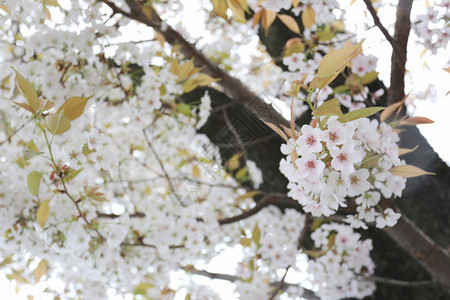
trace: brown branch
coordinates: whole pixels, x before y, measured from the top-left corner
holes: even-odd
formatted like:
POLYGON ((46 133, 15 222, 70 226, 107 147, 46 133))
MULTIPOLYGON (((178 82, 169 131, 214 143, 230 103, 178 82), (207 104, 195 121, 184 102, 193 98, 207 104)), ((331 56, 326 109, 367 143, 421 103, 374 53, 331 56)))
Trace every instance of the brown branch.
POLYGON ((393 279, 374 276, 369 276, 371 277, 365 277, 361 278, 362 280, 371 281, 378 283, 380 283, 397 286, 413 287, 422 286, 427 286, 431 285, 436 284, 436 282, 428 280, 429 281, 406 281, 393 279))
POLYGON ((304 240, 306 237, 307 231, 308 233, 309 223, 311 218, 311 214, 310 213, 306 213, 305 215, 304 226, 298 239, 297 246, 297 250, 300 250, 302 247, 304 240))
POLYGON ((397 51, 397 47, 396 43, 393 38, 381 22, 370 0, 363 0, 366 5, 366 6, 374 21, 374 23, 380 30, 391 45, 393 49, 393 51, 397 51))
POLYGON ((266 103, 263 99, 254 93, 240 80, 231 76, 210 60, 192 44, 187 41, 184 37, 161 19, 157 13, 153 10, 151 20, 143 13, 141 4, 134 0, 125 0, 130 8, 131 12, 127 14, 123 14, 123 10, 119 9, 106 0, 100 0, 105 4, 109 5, 114 12, 120 13, 132 19, 143 23, 151 27, 162 34, 167 42, 173 45, 177 45, 181 46, 180 51, 188 60, 194 58, 195 65, 203 68, 203 72, 215 78, 221 78, 217 83, 223 87, 231 96, 234 100, 248 108, 252 112, 265 121, 277 125, 282 124, 289 127, 289 122, 270 105, 266 103))
POLYGON ((429 272, 435 282, 438 282, 450 288, 450 256, 448 252, 440 247, 432 240, 409 219, 403 214, 394 227, 387 227, 383 230, 406 251, 421 265, 429 272))
POLYGON ((280 204, 299 205, 298 201, 292 199, 286 196, 282 196, 275 194, 269 194, 261 199, 256 205, 256 206, 246 211, 239 215, 232 217, 219 220, 219 225, 224 225, 233 223, 250 217, 256 214, 261 210, 271 204, 280 204))
MULTIPOLYGON (((115 219, 121 217, 122 215, 113 214, 109 214, 97 212, 97 218, 104 218, 115 219)), ((130 214, 129 217, 134 218, 143 218, 146 216, 145 213, 141 212, 135 212, 137 213, 130 214)))
MULTIPOLYGON (((184 266, 186 267, 181 267, 185 272, 214 279, 225 280, 227 281, 234 282, 242 279, 238 277, 238 276, 226 274, 210 272, 203 270, 199 270, 195 268, 192 266, 184 266)), ((303 288, 304 292, 302 296, 304 298, 310 300, 318 300, 321 298, 319 298, 315 295, 313 291, 303 288)), ((290 286, 299 286, 299 284, 293 284, 282 281, 281 287, 280 290, 283 290, 290 286)), ((274 282, 276 283, 271 283, 272 286, 277 285, 275 286, 279 285, 279 282, 274 282)))
POLYGON ((270 300, 276 299, 275 298, 279 292, 280 291, 281 291, 285 282, 285 279, 288 272, 291 266, 289 265, 286 269, 284 274, 282 278, 278 284, 277 285, 270 298, 270 300))
POLYGON ((153 147, 145 131, 145 129, 142 130, 143 133, 147 144, 151 150, 159 164, 162 171, 163 172, 166 179, 167 180, 171 190, 172 194, 174 194, 179 204, 184 207, 185 206, 184 204, 177 193, 169 176, 165 169, 165 168, 162 162, 157 153, 153 147))
POLYGON ((405 84, 404 80, 405 76, 405 67, 407 55, 407 47, 411 24, 410 17, 413 0, 399 0, 397 8, 394 39, 397 50, 392 52, 391 63, 390 86, 387 101, 388 106, 403 99, 405 92, 404 93, 405 84))

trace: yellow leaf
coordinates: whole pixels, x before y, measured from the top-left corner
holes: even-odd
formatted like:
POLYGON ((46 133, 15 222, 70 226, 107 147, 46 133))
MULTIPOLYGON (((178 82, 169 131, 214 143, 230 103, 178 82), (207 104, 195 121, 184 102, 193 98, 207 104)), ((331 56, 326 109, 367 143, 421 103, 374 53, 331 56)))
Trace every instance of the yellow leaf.
POLYGON ((37 213, 37 221, 41 228, 44 228, 49 216, 49 200, 47 199, 48 200, 44 200, 39 206, 37 213))
POLYGON ((48 267, 48 263, 50 263, 46 260, 45 259, 41 260, 36 268, 33 272, 34 278, 36 283, 38 283, 40 281, 41 277, 47 273, 48 267))
POLYGON ((72 121, 80 117, 84 110, 88 100, 93 96, 89 97, 72 97, 66 100, 64 104, 60 106, 56 113, 60 113, 61 111, 65 111, 64 112, 65 117, 71 121, 72 121))
POLYGON ((419 116, 417 117, 411 117, 404 120, 400 121, 399 125, 410 126, 412 126, 422 124, 430 124, 435 122, 425 117, 421 117, 419 116))
POLYGON ((326 101, 314 111, 314 115, 317 116, 342 116, 343 114, 340 108, 340 104, 338 100, 334 97, 333 99, 326 101))
POLYGON ((71 124, 70 121, 65 115, 63 110, 58 113, 46 116, 45 121, 47 129, 53 134, 51 135, 59 135, 65 132, 71 128, 71 124))
POLYGON ((11 68, 15 71, 16 75, 15 81, 17 86, 26 99, 28 103, 28 104, 34 111, 38 111, 39 107, 39 103, 37 94, 33 87, 18 71, 13 68, 11 68))
POLYGON ((330 51, 329 53, 325 55, 319 65, 318 74, 311 82, 309 87, 322 89, 324 87, 334 80, 344 69, 352 59, 362 52, 362 41, 355 45, 350 44, 339 49, 330 51))
POLYGON ((242 195, 237 197, 235 200, 238 201, 245 199, 249 199, 252 198, 257 195, 261 193, 260 191, 252 191, 248 192, 242 195))
POLYGON ((366 73, 361 79, 361 82, 363 85, 367 85, 371 83, 377 79, 379 73, 375 71, 374 71, 366 73))
POLYGON ((227 4, 225 0, 213 0, 213 9, 216 14, 226 20, 228 20, 228 18, 226 12, 227 8, 227 4))
POLYGON ((194 65, 193 60, 190 60, 182 65, 179 69, 177 74, 175 75, 178 75, 179 79, 183 79, 188 77, 189 72, 194 68, 194 65))
POLYGON ((252 240, 248 238, 240 238, 240 244, 244 247, 249 247, 251 246, 251 242, 252 240))
POLYGON ((4 4, 0 4, 0 9, 4 10, 5 12, 10 13, 11 12, 9 8, 9 7, 4 4))
POLYGON ((398 154, 399 156, 407 154, 415 151, 419 146, 418 144, 417 146, 411 149, 403 148, 399 148, 398 150, 398 154))
POLYGON ((61 7, 57 0, 45 0, 45 4, 51 6, 57 7, 61 7))
POLYGON ((389 172, 397 176, 407 178, 411 178, 420 176, 425 175, 435 175, 435 173, 433 173, 425 171, 418 167, 410 165, 404 165, 402 166, 397 166, 390 169, 389 172))
POLYGON ((302 22, 305 27, 309 29, 314 25, 315 21, 315 12, 311 5, 309 4, 308 4, 303 12, 302 12, 301 16, 302 22))
POLYGON ((193 165, 192 170, 193 177, 194 176, 198 178, 199 178, 201 177, 201 173, 199 167, 197 165, 193 165))
POLYGON ((194 78, 194 79, 198 86, 208 86, 213 82, 219 81, 220 79, 216 78, 218 79, 213 78, 210 76, 206 74, 200 73, 202 74, 198 74, 198 76, 194 78))
POLYGON ((298 7, 300 1, 298 0, 292 0, 292 5, 294 8, 298 7))
POLYGON ((293 17, 288 15, 280 14, 278 14, 278 18, 292 31, 298 34, 300 33, 300 29, 297 23, 293 17))
POLYGON ((355 0, 351 0, 350 6, 351 5, 352 5, 357 1, 355 0))
POLYGON ((230 8, 233 13, 234 16, 238 22, 242 23, 246 23, 245 13, 243 8, 240 3, 236 0, 227 0, 228 7, 230 8))
POLYGON ((190 79, 186 81, 185 81, 183 85, 183 89, 184 93, 188 93, 192 91, 198 86, 194 79, 190 79))
POLYGON ((240 165, 240 160, 239 162, 241 155, 242 157, 242 153, 237 153, 233 155, 226 163, 227 168, 231 171, 237 170, 238 169, 240 165))

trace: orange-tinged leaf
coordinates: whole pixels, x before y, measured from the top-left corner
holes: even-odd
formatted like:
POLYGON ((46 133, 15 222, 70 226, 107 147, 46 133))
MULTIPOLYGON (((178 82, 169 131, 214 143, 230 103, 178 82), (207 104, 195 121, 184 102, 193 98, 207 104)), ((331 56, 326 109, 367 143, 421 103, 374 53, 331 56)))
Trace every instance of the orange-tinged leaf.
POLYGON ((309 29, 315 24, 315 12, 311 5, 309 4, 308 4, 305 9, 302 13, 301 16, 302 22, 305 27, 309 29))
POLYGON ((293 133, 291 129, 287 127, 282 124, 279 125, 283 128, 283 129, 286 134, 289 138, 294 138, 295 140, 296 136, 296 133, 293 133))
POLYGON ((292 0, 292 5, 294 8, 298 7, 300 0, 292 0))
POLYGON ((280 135, 286 142, 288 139, 285 133, 280 129, 273 124, 265 121, 263 120, 262 120, 264 123, 274 131, 280 135))
POLYGON ((12 68, 15 71, 16 75, 15 81, 17 86, 26 99, 28 103, 28 105, 36 111, 39 109, 39 103, 37 94, 33 87, 16 69, 12 68))
POLYGON ((35 283, 38 283, 42 277, 42 276, 46 274, 48 269, 48 263, 50 263, 46 260, 44 259, 42 260, 41 260, 36 268, 33 272, 35 283))
POLYGON ((79 117, 80 117, 84 110, 88 100, 93 96, 89 97, 72 97, 66 100, 66 102, 58 108, 57 113, 64 111, 65 118, 66 116, 71 122, 79 117))
POLYGON ((422 117, 418 116, 416 117, 411 117, 404 120, 400 121, 399 125, 410 126, 412 126, 422 124, 430 124, 435 122, 425 117, 422 117))
POLYGON ((394 111, 403 105, 403 101, 401 101, 396 103, 395 103, 389 106, 381 113, 380 118, 380 122, 383 122, 391 116, 394 111))
POLYGON ((266 35, 269 28, 275 20, 277 15, 277 13, 273 11, 269 10, 264 10, 262 17, 262 25, 265 30, 266 33, 266 35))
POLYGON ((264 10, 262 9, 259 10, 259 11, 255 13, 253 17, 253 21, 252 28, 254 28, 258 23, 259 25, 259 22, 262 16, 264 10))
POLYGON ((411 178, 420 176, 425 175, 435 175, 435 173, 425 171, 418 167, 411 165, 404 165, 400 166, 397 166, 390 169, 389 172, 397 176, 407 178, 411 178))
POLYGON ((8 98, 4 98, 12 102, 20 107, 24 108, 25 109, 33 114, 36 114, 36 111, 31 107, 27 104, 24 103, 16 102, 15 101, 8 98))
POLYGON ((288 15, 282 14, 278 14, 278 18, 292 31, 298 34, 300 33, 300 29, 297 23, 293 17, 288 15))
POLYGON ((408 153, 414 152, 419 146, 418 144, 417 146, 411 149, 405 148, 399 148, 398 150, 398 154, 399 156, 404 155, 408 153))

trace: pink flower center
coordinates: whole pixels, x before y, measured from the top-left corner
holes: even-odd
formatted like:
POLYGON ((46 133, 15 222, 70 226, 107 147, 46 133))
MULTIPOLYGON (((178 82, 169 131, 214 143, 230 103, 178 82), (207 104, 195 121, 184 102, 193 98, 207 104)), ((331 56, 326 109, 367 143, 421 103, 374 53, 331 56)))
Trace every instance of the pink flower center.
POLYGON ((347 159, 347 154, 343 153, 341 153, 337 156, 338 160, 340 160, 342 162, 347 160, 348 158, 347 159))
POLYGON ((309 169, 314 169, 315 167, 315 162, 313 161, 308 161, 306 164, 306 168, 309 169))
POLYGON ((329 139, 333 141, 334 142, 338 137, 336 133, 334 132, 330 132, 329 135, 329 139))
POLYGON ((308 136, 306 140, 306 143, 310 146, 314 145, 316 142, 316 138, 315 140, 314 136, 308 136))

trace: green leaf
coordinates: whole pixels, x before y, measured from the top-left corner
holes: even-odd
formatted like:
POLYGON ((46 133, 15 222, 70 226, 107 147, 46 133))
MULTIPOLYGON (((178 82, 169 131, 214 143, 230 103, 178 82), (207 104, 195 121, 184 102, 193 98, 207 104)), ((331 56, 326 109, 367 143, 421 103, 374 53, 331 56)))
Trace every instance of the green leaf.
POLYGON ((49 216, 49 199, 45 200, 40 204, 40 205, 37 212, 37 221, 41 228, 44 228, 49 216))
POLYGON ((374 71, 367 73, 361 78, 361 82, 363 85, 367 85, 371 83, 377 79, 379 73, 375 71, 374 71))
POLYGON ((12 68, 15 71, 16 75, 15 81, 17 86, 26 99, 28 103, 28 104, 34 111, 38 111, 39 107, 39 102, 37 94, 33 87, 16 69, 12 68))
POLYGON ((255 226, 252 232, 252 238, 253 242, 257 245, 259 245, 261 234, 261 232, 257 224, 255 224, 255 226))
POLYGON ((240 200, 253 198, 255 196, 261 193, 260 191, 250 191, 242 195, 237 197, 235 200, 235 201, 239 201, 240 200))
POLYGON ((248 172, 248 171, 247 167, 245 167, 240 169, 236 172, 235 177, 236 179, 242 182, 243 181, 246 179, 248 172))
POLYGON ((67 183, 74 179, 83 169, 76 170, 71 168, 67 171, 66 172, 64 178, 65 182, 67 183))
POLYGON ((312 88, 317 88, 321 89, 327 85, 335 79, 345 68, 351 60, 359 54, 362 50, 362 41, 355 45, 349 45, 339 49, 333 50, 324 56, 319 65, 318 72, 317 76, 310 82, 309 86, 312 88))
POLYGON ((314 111, 314 115, 317 116, 343 116, 343 114, 340 108, 340 104, 338 100, 334 97, 333 99, 326 101, 314 111))
POLYGON ((183 103, 179 103, 177 106, 177 111, 186 116, 191 117, 192 117, 192 112, 191 107, 187 104, 183 103))
POLYGON ((71 124, 70 120, 66 117, 63 110, 55 114, 50 115, 46 116, 45 121, 47 129, 53 134, 51 135, 58 135, 62 134, 67 131, 71 128, 71 124))
POLYGON ((33 196, 36 196, 38 194, 41 180, 43 174, 37 171, 33 171, 29 173, 27 177, 27 182, 28 188, 30 192, 33 196))
POLYGON ((366 108, 357 110, 347 113, 337 119, 341 122, 343 123, 359 119, 360 118, 367 117, 372 115, 386 108, 384 107, 368 107, 370 108, 366 108))
POLYGON ((64 115, 71 121, 75 120, 76 119, 81 116, 89 99, 93 97, 92 96, 90 97, 84 97, 86 98, 78 97, 72 97, 66 100, 66 102, 62 105, 61 105, 57 111, 57 113, 59 113, 64 110, 64 115))
POLYGON ((344 93, 349 90, 349 86, 347 85, 341 85, 339 86, 338 86, 334 88, 333 89, 333 93, 336 94, 340 94, 344 93))

